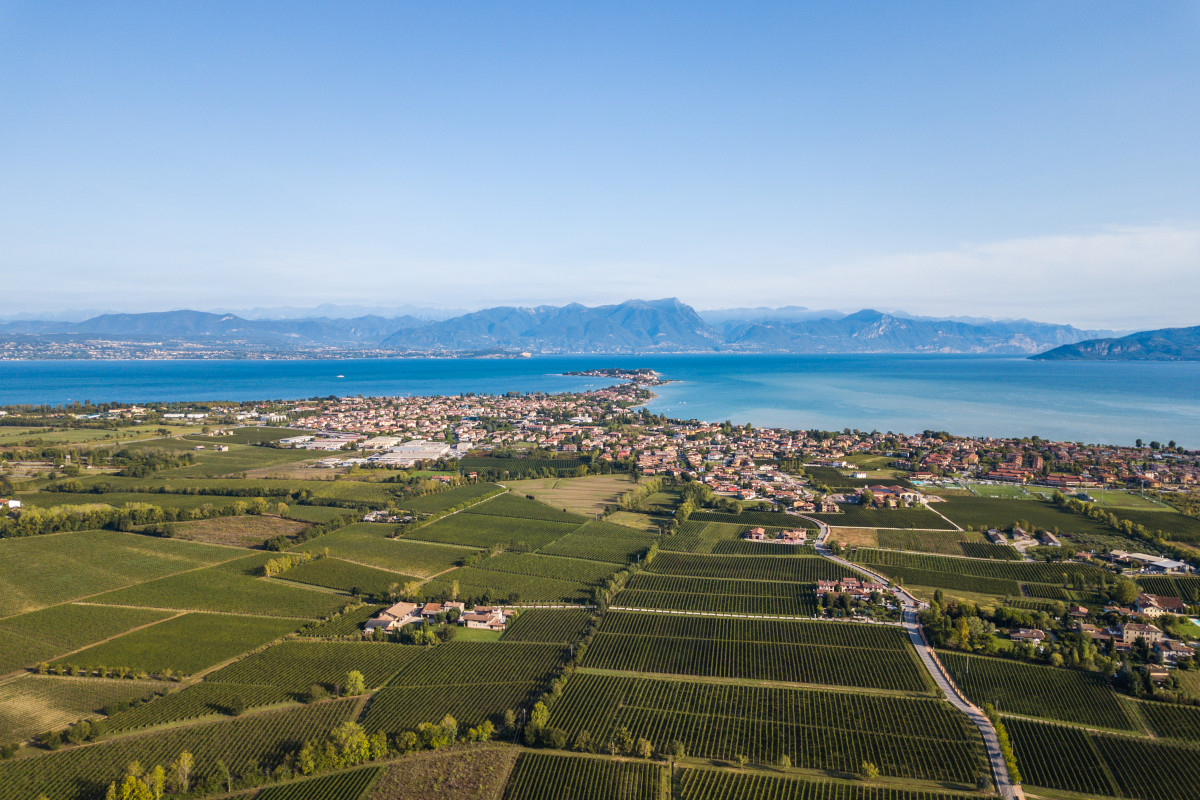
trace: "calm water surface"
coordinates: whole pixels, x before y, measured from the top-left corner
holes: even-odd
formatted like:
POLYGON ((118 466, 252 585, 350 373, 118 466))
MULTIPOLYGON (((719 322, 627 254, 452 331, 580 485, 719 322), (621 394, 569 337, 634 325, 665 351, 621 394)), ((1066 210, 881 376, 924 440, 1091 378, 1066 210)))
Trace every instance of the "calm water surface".
POLYGON ((93 401, 141 402, 199 399, 219 400, 290 399, 332 395, 398 395, 572 391, 604 385, 604 380, 564 376, 562 372, 600 367, 651 367, 676 382, 659 388, 650 409, 678 417, 755 423, 764 426, 877 429, 910 432, 933 429, 976 435, 1029 435, 1094 442, 1132 443, 1136 438, 1200 447, 1200 363, 1044 362, 989 356, 839 355, 797 356, 682 355, 678 356, 571 356, 505 360, 477 359, 254 361, 62 361, 0 362, 0 404, 93 401))

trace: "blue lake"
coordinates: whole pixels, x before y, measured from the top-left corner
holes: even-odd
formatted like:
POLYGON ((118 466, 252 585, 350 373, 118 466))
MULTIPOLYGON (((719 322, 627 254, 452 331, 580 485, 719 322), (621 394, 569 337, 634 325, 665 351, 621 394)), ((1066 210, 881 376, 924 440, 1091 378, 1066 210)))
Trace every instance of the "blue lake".
POLYGON ((675 382, 659 388, 650 409, 671 416, 803 428, 885 430, 912 432, 933 429, 973 435, 1038 435, 1048 438, 1127 444, 1138 438, 1200 447, 1200 363, 1041 362, 1009 357, 920 355, 676 355, 672 356, 569 356, 522 359, 448 359, 261 361, 58 361, 0 362, 0 404, 61 404, 66 402, 287 399, 334 395, 404 395, 567 391, 602 386, 605 380, 563 376, 566 371, 603 367, 651 367, 675 382))

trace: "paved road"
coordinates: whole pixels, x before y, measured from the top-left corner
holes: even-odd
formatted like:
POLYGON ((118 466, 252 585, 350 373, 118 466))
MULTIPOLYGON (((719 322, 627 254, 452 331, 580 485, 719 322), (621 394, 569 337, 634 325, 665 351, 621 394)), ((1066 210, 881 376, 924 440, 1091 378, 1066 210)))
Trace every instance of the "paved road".
MULTIPOLYGON (((1012 783, 999 744, 995 728, 984 712, 968 701, 942 666, 935 653, 926 640, 916 612, 917 600, 902 587, 897 587, 898 594, 912 606, 904 609, 904 624, 922 663, 951 704, 967 715, 980 731, 1000 795, 1007 800, 1025 800, 1021 786, 1012 783)), ((828 532, 824 525, 817 521, 823 527, 818 541, 817 550, 820 555, 845 567, 866 573, 887 584, 887 578, 832 554, 824 547, 824 539, 828 532)))

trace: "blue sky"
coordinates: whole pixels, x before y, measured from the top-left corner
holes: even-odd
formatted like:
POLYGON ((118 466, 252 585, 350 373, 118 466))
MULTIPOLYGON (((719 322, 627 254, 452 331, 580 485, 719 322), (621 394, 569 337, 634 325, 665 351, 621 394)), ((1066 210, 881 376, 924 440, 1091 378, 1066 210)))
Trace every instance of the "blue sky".
POLYGON ((66 3, 0 2, 0 278, 18 289, 22 308, 144 310, 350 303, 472 307, 677 296, 699 308, 791 304, 819 308, 897 307, 921 314, 1014 316, 1113 328, 1196 324, 1200 282, 1200 5, 1194 2, 814 3, 495 3, 66 3))

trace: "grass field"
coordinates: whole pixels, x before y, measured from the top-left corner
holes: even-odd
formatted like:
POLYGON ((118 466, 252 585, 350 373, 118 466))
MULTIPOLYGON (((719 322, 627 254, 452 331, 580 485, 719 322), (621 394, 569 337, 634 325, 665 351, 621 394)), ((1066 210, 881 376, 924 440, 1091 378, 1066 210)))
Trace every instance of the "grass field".
POLYGON ((0 617, 21 613, 135 583, 231 559, 238 552, 212 546, 110 531, 82 531, 77 532, 0 540, 0 583, 5 588, 0 594, 0 617))
MULTIPOLYGON (((168 477, 215 477, 314 459, 317 455, 308 451, 249 446, 232 443, 227 452, 218 452, 211 450, 195 452, 196 464, 163 471, 161 475, 168 477)), ((188 442, 189 448, 193 444, 188 442)))
POLYGON ((61 659, 57 663, 91 666, 124 667, 157 675, 167 668, 179 674, 194 674, 255 648, 296 629, 300 621, 272 618, 190 613, 124 635, 61 659))
MULTIPOLYGON (((216 567, 192 571, 103 594, 93 598, 94 602, 105 604, 251 614, 312 619, 325 616, 341 608, 347 599, 331 592, 308 588, 280 581, 254 578, 236 571, 236 564, 227 568, 216 567)), ((260 557, 270 557, 265 553, 260 557)))
POLYGON ((513 494, 526 496, 531 495, 535 499, 552 507, 563 509, 589 517, 601 514, 607 506, 615 505, 620 495, 634 489, 635 481, 632 476, 624 474, 586 476, 578 478, 547 478, 512 481, 506 484, 513 494))
POLYGON ((60 729, 80 719, 99 716, 103 708, 113 703, 145 698, 172 685, 153 681, 131 681, 127 680, 46 676, 26 674, 0 683, 0 743, 21 741, 48 730, 60 729))
POLYGON ((387 539, 395 526, 370 523, 357 523, 297 547, 302 551, 320 552, 328 548, 331 555, 386 570, 423 577, 428 577, 452 568, 460 561, 476 552, 476 548, 471 548, 403 539, 387 539))

